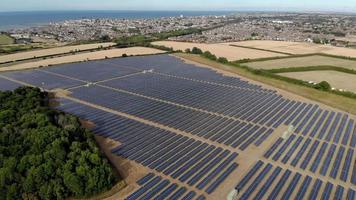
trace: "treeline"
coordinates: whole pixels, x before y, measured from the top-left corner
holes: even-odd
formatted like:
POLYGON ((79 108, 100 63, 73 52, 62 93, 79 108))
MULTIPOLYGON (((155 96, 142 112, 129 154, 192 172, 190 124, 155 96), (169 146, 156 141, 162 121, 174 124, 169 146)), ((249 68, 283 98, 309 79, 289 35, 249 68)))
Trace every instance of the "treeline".
POLYGON ((189 49, 189 48, 185 50, 185 53, 189 53, 194 54, 201 55, 201 56, 210 60, 216 61, 220 63, 226 64, 230 62, 226 59, 228 58, 223 57, 219 57, 219 58, 215 55, 208 51, 203 52, 200 48, 194 47, 191 49, 189 49))
POLYGON ((93 134, 82 126, 78 119, 73 116, 50 109, 48 94, 35 88, 23 87, 11 92, 0 92, 0 197, 7 200, 18 199, 65 199, 69 197, 87 197, 102 192, 111 188, 116 180, 111 167, 107 159, 103 157, 101 152, 97 146, 93 134))

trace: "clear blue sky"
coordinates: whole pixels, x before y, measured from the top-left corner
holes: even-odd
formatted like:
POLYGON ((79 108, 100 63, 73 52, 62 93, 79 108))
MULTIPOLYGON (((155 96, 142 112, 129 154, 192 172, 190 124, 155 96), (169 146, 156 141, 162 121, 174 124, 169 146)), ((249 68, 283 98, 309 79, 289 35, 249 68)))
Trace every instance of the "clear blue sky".
POLYGON ((347 11, 356 12, 356 0, 59 0, 55 1, 51 0, 0 0, 0 11, 18 11, 41 10, 262 10, 285 11, 347 11))

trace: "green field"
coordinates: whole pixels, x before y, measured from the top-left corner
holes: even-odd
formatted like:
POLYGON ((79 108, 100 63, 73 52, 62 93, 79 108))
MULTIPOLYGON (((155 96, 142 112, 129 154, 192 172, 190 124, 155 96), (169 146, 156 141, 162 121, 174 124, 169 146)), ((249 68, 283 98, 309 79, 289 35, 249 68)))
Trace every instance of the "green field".
POLYGON ((9 36, 4 34, 0 34, 0 45, 7 45, 12 44, 14 43, 14 39, 9 36))

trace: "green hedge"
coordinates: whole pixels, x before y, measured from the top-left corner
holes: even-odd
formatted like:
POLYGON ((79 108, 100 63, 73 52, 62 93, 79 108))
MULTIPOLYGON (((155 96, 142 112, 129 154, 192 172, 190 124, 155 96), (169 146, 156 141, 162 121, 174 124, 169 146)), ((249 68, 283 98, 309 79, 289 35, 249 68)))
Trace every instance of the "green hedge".
POLYGON ((329 70, 341 72, 351 74, 356 74, 356 70, 349 69, 340 67, 330 66, 310 66, 306 67, 290 67, 275 69, 266 69, 265 71, 272 73, 283 73, 294 72, 313 71, 324 71, 329 70))

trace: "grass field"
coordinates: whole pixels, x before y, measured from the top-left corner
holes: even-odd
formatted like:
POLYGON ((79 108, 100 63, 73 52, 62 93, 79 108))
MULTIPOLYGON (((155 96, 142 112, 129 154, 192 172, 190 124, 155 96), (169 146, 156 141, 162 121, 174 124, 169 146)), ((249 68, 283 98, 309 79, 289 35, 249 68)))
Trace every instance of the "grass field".
POLYGON ((339 72, 333 71, 309 71, 307 72, 295 72, 281 73, 278 75, 285 76, 291 78, 298 79, 306 81, 312 81, 318 83, 322 81, 326 81, 333 87, 337 89, 343 89, 349 91, 355 92, 356 94, 356 75, 339 72))
POLYGON ((224 45, 225 44, 213 44, 191 43, 179 42, 167 41, 161 41, 157 42, 153 42, 152 44, 155 45, 159 45, 168 47, 172 47, 175 50, 181 50, 183 51, 187 49, 187 48, 192 49, 193 47, 197 47, 203 50, 204 51, 209 51, 213 54, 214 54, 218 57, 224 57, 228 59, 229 61, 233 61, 245 59, 256 59, 261 58, 280 57, 287 56, 284 54, 280 54, 272 52, 244 48, 224 45))
POLYGON ((228 43, 224 44, 228 46, 232 44, 233 45, 237 45, 242 46, 262 49, 293 54, 306 54, 321 53, 339 56, 352 57, 356 58, 356 49, 344 48, 331 46, 329 45, 321 45, 303 42, 291 42, 279 41, 256 40, 252 41, 248 41, 228 43))
POLYGON ((356 70, 356 61, 338 58, 336 58, 325 56, 314 55, 314 56, 299 57, 291 58, 287 58, 272 60, 246 63, 242 64, 252 68, 259 69, 277 69, 282 68, 299 67, 320 66, 332 66, 344 68, 349 69, 356 70))
POLYGON ((115 43, 97 43, 93 44, 88 44, 71 46, 67 46, 40 50, 29 51, 18 53, 1 56, 0 57, 0 63, 2 63, 20 60, 29 59, 36 57, 40 57, 54 55, 59 54, 68 53, 72 51, 81 51, 85 50, 96 49, 100 47, 107 47, 115 45, 115 43))
POLYGON ((105 50, 87 53, 83 53, 79 54, 60 57, 52 58, 47 59, 38 61, 31 62, 27 62, 6 67, 0 67, 0 71, 8 71, 28 69, 33 68, 37 68, 41 66, 46 66, 60 64, 78 62, 90 60, 96 60, 103 59, 107 58, 120 57, 124 54, 131 55, 143 55, 163 53, 165 52, 160 50, 150 48, 142 47, 132 47, 130 48, 125 48, 105 50))
POLYGON ((356 115, 356 101, 353 99, 330 93, 321 91, 306 87, 298 85, 275 79, 266 77, 253 74, 245 69, 228 65, 224 65, 204 58, 198 55, 184 54, 181 53, 176 55, 185 59, 189 60, 206 65, 211 66, 215 68, 230 72, 264 84, 287 91, 295 94, 324 104, 356 115))
POLYGON ((0 34, 0 45, 7 45, 12 44, 14 43, 14 39, 10 37, 9 36, 4 34, 0 34))

